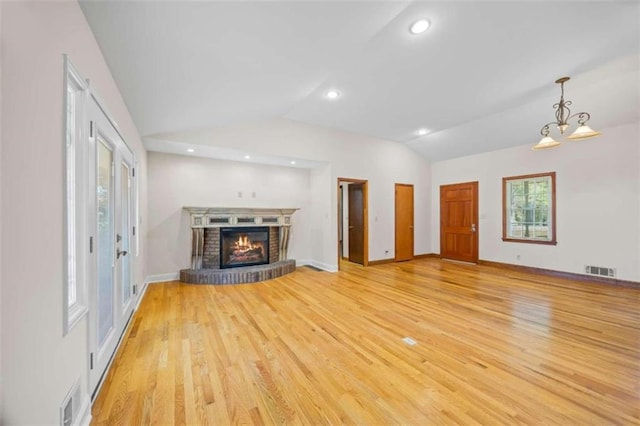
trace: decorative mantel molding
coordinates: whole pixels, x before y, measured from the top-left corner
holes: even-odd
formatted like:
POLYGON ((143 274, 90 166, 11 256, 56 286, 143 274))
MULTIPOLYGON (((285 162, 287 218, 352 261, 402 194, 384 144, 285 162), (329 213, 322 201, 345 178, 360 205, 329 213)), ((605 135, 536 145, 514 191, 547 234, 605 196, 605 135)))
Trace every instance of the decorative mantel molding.
MULTIPOLYGON (((291 217, 298 208, 265 208, 183 207, 190 215, 190 224, 192 236, 192 262, 191 269, 181 271, 180 276, 182 281, 193 283, 226 283, 253 282, 273 278, 291 272, 295 269, 295 261, 287 259, 288 245, 291 226, 291 217), (203 260, 205 245, 205 229, 212 228, 224 228, 226 227, 268 227, 276 232, 277 242, 273 256, 269 256, 269 264, 243 267, 221 270, 211 266, 203 266, 203 260)), ((215 247, 215 237, 211 236, 214 231, 219 233, 218 229, 208 229, 206 238, 214 238, 214 242, 206 247, 215 247)), ((221 250, 218 244, 217 253, 221 250)))
POLYGON ((202 228, 223 227, 232 226, 236 227, 249 226, 274 226, 291 227, 291 215, 299 208, 246 208, 202 207, 183 207, 183 209, 188 211, 191 216, 191 228, 202 228))

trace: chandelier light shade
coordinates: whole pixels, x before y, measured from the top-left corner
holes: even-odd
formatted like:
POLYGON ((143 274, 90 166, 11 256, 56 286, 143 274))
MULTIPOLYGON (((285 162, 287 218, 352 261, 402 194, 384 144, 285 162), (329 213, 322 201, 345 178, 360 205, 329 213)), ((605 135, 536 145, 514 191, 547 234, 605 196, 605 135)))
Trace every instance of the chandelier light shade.
POLYGON ((548 136, 544 136, 532 149, 536 150, 556 147, 560 145, 560 142, 559 142, 548 136))
POLYGON ((577 117, 578 128, 570 135, 566 138, 570 140, 582 140, 600 135, 602 133, 592 130, 586 123, 590 118, 590 114, 586 112, 581 112, 571 115, 570 106, 573 102, 564 100, 564 83, 571 79, 568 77, 563 77, 555 81, 561 86, 561 94, 560 101, 553 106, 555 110, 556 120, 545 124, 540 131, 542 138, 532 149, 537 150, 551 148, 559 146, 560 142, 556 141, 549 135, 550 131, 550 126, 555 125, 559 130, 562 136, 570 126, 569 121, 577 117))

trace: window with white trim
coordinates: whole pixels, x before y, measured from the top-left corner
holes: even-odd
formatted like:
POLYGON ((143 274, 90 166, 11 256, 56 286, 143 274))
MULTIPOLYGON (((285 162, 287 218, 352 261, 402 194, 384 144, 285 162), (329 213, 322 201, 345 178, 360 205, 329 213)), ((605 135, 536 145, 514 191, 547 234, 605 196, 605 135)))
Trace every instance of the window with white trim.
POLYGON ((84 261, 84 219, 86 215, 84 208, 84 188, 82 184, 86 179, 83 157, 85 150, 86 135, 84 113, 87 86, 65 55, 64 62, 65 82, 63 103, 65 115, 64 137, 65 157, 65 183, 64 187, 65 201, 65 219, 64 228, 65 232, 64 295, 63 333, 67 334, 71 329, 87 312, 84 261))
POLYGON ((555 214, 555 172, 508 177, 503 178, 503 241, 557 245, 556 237, 555 214))

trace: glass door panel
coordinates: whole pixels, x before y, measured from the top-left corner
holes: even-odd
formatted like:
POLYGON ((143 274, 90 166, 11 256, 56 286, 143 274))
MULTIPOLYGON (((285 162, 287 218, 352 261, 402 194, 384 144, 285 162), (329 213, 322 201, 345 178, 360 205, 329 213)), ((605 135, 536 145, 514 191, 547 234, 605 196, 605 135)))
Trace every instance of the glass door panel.
POLYGON ((114 227, 114 189, 112 172, 113 152, 104 141, 98 138, 97 148, 96 202, 97 208, 97 273, 98 289, 97 293, 98 347, 102 347, 109 333, 114 328, 114 311, 113 307, 114 293, 113 269, 114 263, 113 231, 114 227))
POLYGON ((89 251, 90 263, 88 290, 90 303, 89 310, 89 384, 92 394, 96 391, 122 334, 133 311, 133 273, 135 260, 130 252, 133 239, 134 212, 135 200, 133 194, 135 190, 133 169, 134 159, 133 155, 114 126, 96 100, 92 98, 89 106, 90 130, 89 145, 90 159, 90 181, 87 188, 91 193, 88 209, 91 221, 87 226, 91 230, 89 251))
POLYGON ((132 292, 131 281, 131 271, 130 264, 131 252, 130 237, 131 227, 131 175, 129 166, 124 162, 121 163, 121 173, 120 177, 121 181, 120 201, 121 199, 120 210, 121 220, 119 232, 120 238, 118 253, 121 269, 122 295, 122 304, 124 308, 130 301, 132 292))

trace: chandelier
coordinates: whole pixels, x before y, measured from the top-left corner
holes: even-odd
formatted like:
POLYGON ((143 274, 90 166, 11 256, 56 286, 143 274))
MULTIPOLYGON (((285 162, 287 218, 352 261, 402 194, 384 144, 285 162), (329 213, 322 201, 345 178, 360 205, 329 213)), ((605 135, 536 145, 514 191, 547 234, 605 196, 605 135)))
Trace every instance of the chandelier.
POLYGON ((561 95, 559 103, 554 104, 556 121, 550 122, 544 125, 540 132, 543 137, 532 149, 536 150, 556 147, 561 144, 550 136, 550 125, 556 125, 562 136, 569 126, 568 121, 577 116, 577 120, 578 128, 570 135, 566 139, 575 140, 582 140, 600 135, 601 133, 591 129, 586 123, 590 119, 590 115, 586 112, 582 112, 571 115, 569 107, 573 102, 564 100, 564 83, 571 79, 568 77, 562 77, 554 82, 561 85, 561 95))

